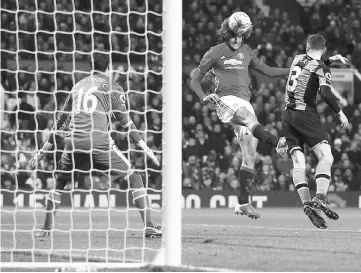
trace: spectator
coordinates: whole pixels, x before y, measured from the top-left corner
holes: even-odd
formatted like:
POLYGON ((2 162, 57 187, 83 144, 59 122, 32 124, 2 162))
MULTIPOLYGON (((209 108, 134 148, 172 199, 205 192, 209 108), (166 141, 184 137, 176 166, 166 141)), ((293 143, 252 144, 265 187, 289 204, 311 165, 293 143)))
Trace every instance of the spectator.
POLYGON ((188 143, 187 141, 185 147, 183 147, 183 158, 188 158, 193 155, 197 155, 197 153, 196 140, 193 138, 189 138, 188 143))
POLYGON ((183 187, 186 188, 192 188, 198 190, 200 189, 202 176, 201 169, 198 163, 197 164, 197 159, 195 155, 191 155, 190 157, 189 155, 188 161, 185 165, 183 169, 184 170, 183 187))
MULTIPOLYGON (((276 166, 277 171, 281 174, 289 174, 291 169, 293 168, 293 163, 288 154, 284 154, 286 155, 283 155, 279 158, 277 159, 276 166)), ((285 178, 286 180, 286 177, 285 178)))
MULTIPOLYGON (((161 150, 162 136, 162 117, 158 111, 162 111, 162 99, 159 93, 162 87, 161 62, 162 41, 159 36, 162 32, 162 18, 148 12, 148 22, 138 16, 131 16, 128 30, 126 19, 116 14, 109 20, 101 13, 110 11, 108 2, 96 2, 92 9, 96 11, 93 29, 89 15, 91 11, 88 1, 75 0, 74 6, 62 0, 56 5, 57 10, 74 13, 75 17, 64 14, 53 20, 54 5, 53 1, 37 0, 38 19, 33 14, 20 13, 16 22, 13 15, 18 11, 14 1, 4 0, 2 6, 4 11, 1 16, 2 29, 10 31, 2 40, 2 46, 7 49, 2 58, 2 83, 6 90, 6 110, 12 113, 6 117, 7 126, 1 136, 2 168, 17 171, 16 179, 8 177, 5 181, 14 181, 13 188, 30 187, 24 183, 32 180, 25 165, 29 158, 44 141, 55 119, 55 113, 61 106, 72 84, 88 74, 76 72, 72 74, 59 72, 65 70, 64 62, 84 61, 93 47, 113 51, 112 59, 118 63, 126 63, 130 67, 119 67, 119 71, 127 71, 127 78, 120 72, 116 77, 123 86, 129 97, 130 113, 136 126, 143 131, 148 130, 147 139, 153 150, 161 150), (21 61, 36 58, 39 66, 36 74, 33 67, 20 67, 24 73, 12 69, 5 60, 12 60, 15 52, 21 61), (11 134, 19 129, 34 130, 38 127, 38 144, 33 134, 23 133, 11 134), (148 30, 146 39, 141 35, 123 35, 118 33, 132 31, 139 34, 143 34, 148 30), (53 67, 40 67, 43 60, 54 63, 53 67), (141 52, 127 56, 117 53, 130 51, 141 52), (65 32, 51 35, 57 29, 65 32), (35 19, 39 20, 35 32, 35 19), (20 31, 27 31, 25 37, 20 31), (95 34, 87 34, 95 29, 95 34), (37 54, 32 53, 36 48, 37 54), (56 55, 52 54, 56 48, 56 55)), ((231 126, 221 123, 211 105, 203 105, 189 87, 190 72, 209 46, 216 43, 216 31, 223 19, 240 6, 237 1, 212 1, 189 1, 189 10, 184 14, 183 49, 184 56, 183 85, 183 158, 184 172, 183 187, 200 189, 205 186, 217 189, 230 188, 238 188, 237 173, 243 158, 231 126), (206 170, 203 181, 200 167, 206 170)), ((260 59, 279 67, 290 66, 295 54, 304 53, 304 41, 309 33, 322 32, 327 36, 330 55, 333 50, 348 56, 357 69, 361 69, 361 41, 360 20, 361 12, 358 8, 358 1, 348 1, 349 8, 340 5, 340 1, 327 1, 327 5, 317 2, 304 10, 299 25, 295 25, 288 13, 278 9, 272 10, 266 16, 253 1, 250 5, 247 0, 241 9, 250 15, 255 27, 254 32, 248 42, 260 59)), ((354 104, 352 97, 347 95, 348 105, 343 109, 350 121, 349 127, 343 132, 336 127, 334 117, 325 103, 320 103, 318 107, 330 137, 335 160, 333 172, 337 181, 330 188, 353 190, 360 189, 361 125, 361 105, 354 104)), ((255 76, 251 75, 252 97, 251 102, 261 123, 267 124, 269 129, 278 135, 282 133, 280 118, 282 112, 286 79, 271 83, 257 82, 255 76)), ((264 190, 286 189, 292 166, 289 156, 278 158, 272 146, 260 142, 257 151, 256 170, 257 184, 264 190)), ((53 177, 46 171, 53 171, 55 157, 48 156, 49 164, 39 165, 36 176, 41 179, 46 188, 53 188, 53 177)), ((131 11, 143 13, 146 9, 161 14, 161 6, 150 1, 146 7, 142 1, 132 1, 131 11)), ((127 133, 111 133, 118 146, 125 151, 129 149, 127 133)), ((314 179, 315 161, 308 157, 311 152, 305 149, 308 163, 307 172, 311 188, 315 186, 314 179)), ((160 169, 149 172, 149 186, 161 188, 160 169)), ((112 9, 119 13, 127 12, 129 7, 122 1, 112 1, 112 9)), ((139 153, 131 153, 131 162, 141 168, 145 168, 145 162, 139 153)), ((210 73, 204 77, 202 84, 206 90, 214 90, 215 86, 210 73)), ((82 176, 77 175, 78 187, 83 187, 82 176)), ((22 10, 32 10, 25 0, 22 10)), ((103 187, 103 182, 94 177, 94 181, 103 187)), ((120 126, 115 124, 112 129, 118 131, 120 126)), ((294 190, 293 183, 289 183, 290 190, 294 190)), ((59 149, 65 144, 60 142, 59 149)))
POLYGON ((277 182, 273 187, 272 189, 274 190, 278 190, 287 191, 289 190, 289 180, 288 182, 286 175, 284 174, 282 174, 278 176, 277 182))
POLYGON ((220 155, 224 150, 226 144, 224 136, 221 133, 221 129, 222 129, 220 124, 215 124, 213 127, 213 131, 211 135, 210 136, 209 144, 212 149, 214 149, 216 153, 220 155))
POLYGON ((207 155, 210 148, 210 146, 206 135, 205 134, 203 129, 202 126, 197 126, 196 133, 196 154, 198 158, 202 158, 207 155))

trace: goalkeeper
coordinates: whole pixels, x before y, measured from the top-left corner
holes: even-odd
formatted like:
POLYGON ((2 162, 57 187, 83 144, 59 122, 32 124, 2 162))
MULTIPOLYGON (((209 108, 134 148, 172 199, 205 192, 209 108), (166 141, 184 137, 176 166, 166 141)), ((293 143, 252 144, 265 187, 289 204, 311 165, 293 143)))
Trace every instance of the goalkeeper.
POLYGON ((123 88, 118 84, 110 80, 110 65, 109 55, 102 53, 94 53, 90 61, 92 68, 97 72, 79 81, 72 89, 66 100, 62 110, 58 116, 51 134, 41 150, 30 160, 29 165, 35 167, 38 161, 44 158, 49 151, 54 147, 54 140, 62 134, 65 138, 65 145, 57 173, 55 189, 50 191, 47 203, 45 222, 41 231, 35 235, 39 237, 49 236, 50 231, 53 227, 53 220, 60 205, 62 192, 67 184, 72 178, 73 169, 90 170, 97 170, 109 176, 111 181, 120 178, 125 180, 129 179, 133 200, 139 211, 146 228, 145 237, 159 237, 163 234, 159 226, 154 225, 151 219, 150 203, 140 175, 117 147, 110 135, 111 118, 113 115, 123 128, 130 128, 130 137, 158 166, 159 163, 153 152, 147 146, 137 131, 137 129, 127 113, 123 88))

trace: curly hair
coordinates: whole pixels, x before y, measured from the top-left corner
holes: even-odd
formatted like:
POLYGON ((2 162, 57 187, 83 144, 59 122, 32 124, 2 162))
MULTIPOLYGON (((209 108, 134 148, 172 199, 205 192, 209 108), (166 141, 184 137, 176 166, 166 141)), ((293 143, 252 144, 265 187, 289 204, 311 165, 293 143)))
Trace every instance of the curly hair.
POLYGON ((219 38, 221 42, 225 42, 229 41, 230 38, 234 36, 234 35, 233 31, 229 28, 229 18, 226 18, 221 24, 221 26, 218 32, 219 38))
MULTIPOLYGON (((227 42, 233 37, 237 37, 238 35, 238 34, 232 31, 229 27, 229 18, 226 18, 221 24, 221 26, 218 32, 218 35, 221 42, 227 42)), ((245 39, 249 38, 252 32, 252 28, 246 32, 242 34, 243 39, 245 39)))

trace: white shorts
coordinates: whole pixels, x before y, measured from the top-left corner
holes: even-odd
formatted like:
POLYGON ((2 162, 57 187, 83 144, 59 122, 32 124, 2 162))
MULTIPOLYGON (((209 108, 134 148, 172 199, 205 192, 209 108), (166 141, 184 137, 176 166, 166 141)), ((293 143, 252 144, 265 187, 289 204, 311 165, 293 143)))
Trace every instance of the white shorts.
POLYGON ((228 123, 232 124, 233 128, 238 140, 242 139, 242 136, 247 135, 251 135, 251 133, 249 129, 245 126, 237 125, 232 123, 231 121, 233 117, 236 112, 240 107, 244 107, 253 114, 255 115, 254 109, 253 108, 251 104, 247 101, 238 97, 229 95, 231 96, 225 96, 220 98, 220 99, 222 103, 220 105, 216 106, 216 111, 219 118, 223 123, 228 123))

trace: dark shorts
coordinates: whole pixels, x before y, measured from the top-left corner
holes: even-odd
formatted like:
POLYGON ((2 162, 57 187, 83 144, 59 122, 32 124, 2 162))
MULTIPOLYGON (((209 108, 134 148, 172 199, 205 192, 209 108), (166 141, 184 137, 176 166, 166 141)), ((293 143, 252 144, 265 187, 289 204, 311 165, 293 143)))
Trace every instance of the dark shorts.
POLYGON ((125 179, 133 173, 133 167, 126 157, 121 152, 115 145, 112 150, 75 151, 68 145, 65 145, 63 153, 59 163, 59 167, 57 171, 56 188, 57 189, 63 190, 67 183, 71 181, 73 171, 76 170, 87 172, 92 171, 98 171, 107 176, 110 181, 113 181, 119 178, 125 179))
POLYGON ((304 110, 306 111, 288 109, 283 112, 282 120, 283 134, 286 138, 290 153, 296 149, 303 151, 303 147, 306 142, 311 148, 312 148, 321 143, 328 143, 329 139, 326 131, 317 112, 316 111, 304 110))

